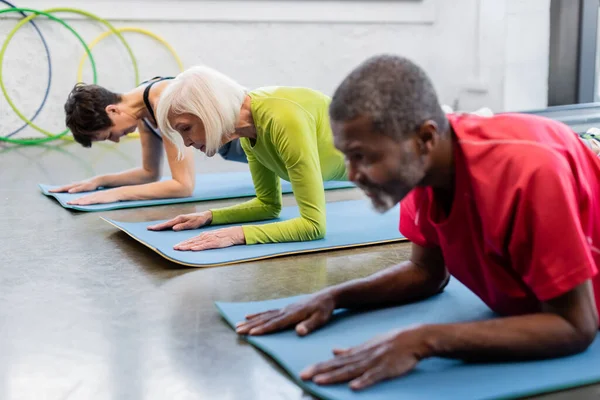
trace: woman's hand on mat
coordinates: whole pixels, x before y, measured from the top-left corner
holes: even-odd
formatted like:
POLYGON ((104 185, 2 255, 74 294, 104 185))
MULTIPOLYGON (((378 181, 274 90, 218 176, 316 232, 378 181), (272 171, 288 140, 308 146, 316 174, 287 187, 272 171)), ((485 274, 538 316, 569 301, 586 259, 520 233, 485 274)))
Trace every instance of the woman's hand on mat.
POLYGON ((175 250, 186 251, 198 251, 221 248, 237 245, 245 244, 245 236, 242 227, 231 227, 205 232, 199 235, 177 244, 174 247, 175 250))
POLYGON ((197 229, 212 222, 212 211, 205 211, 203 212, 180 215, 168 221, 158 224, 150 226, 146 229, 150 230, 157 231, 171 229, 175 231, 197 229))
POLYGON ((73 200, 67 202, 67 204, 74 205, 85 205, 100 204, 117 202, 121 200, 119 193, 117 189, 110 189, 112 190, 101 191, 86 195, 73 200))
POLYGON ((73 183, 49 190, 49 192, 56 193, 65 192, 72 193, 87 192, 96 190, 100 186, 98 181, 94 178, 82 181, 73 183))
POLYGON ((282 330, 294 326, 296 331, 300 336, 304 336, 328 322, 335 308, 335 302, 333 296, 326 291, 300 302, 292 304, 280 310, 271 310, 246 316, 246 321, 239 322, 236 326, 236 332, 239 334, 260 335, 282 330))
POLYGON ((412 370, 420 360, 428 357, 428 347, 419 328, 400 331, 394 331, 377 337, 360 345, 346 349, 333 349, 334 359, 313 365, 301 372, 300 377, 304 380, 311 380, 315 383, 322 385, 333 384, 350 381, 349 386, 354 390, 360 390, 384 380, 397 377, 405 374, 412 370))

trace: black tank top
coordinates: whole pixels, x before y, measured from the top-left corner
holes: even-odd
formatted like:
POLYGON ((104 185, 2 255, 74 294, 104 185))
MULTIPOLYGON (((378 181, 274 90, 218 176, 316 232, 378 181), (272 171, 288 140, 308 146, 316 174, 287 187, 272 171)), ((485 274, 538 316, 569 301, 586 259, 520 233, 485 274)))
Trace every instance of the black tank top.
POLYGON ((143 95, 143 100, 148 111, 152 117, 152 121, 150 121, 146 118, 143 119, 144 125, 153 133, 160 139, 162 140, 162 136, 159 130, 155 127, 158 125, 156 119, 155 114, 149 100, 149 93, 152 86, 156 83, 165 80, 169 79, 173 79, 173 77, 162 77, 158 76, 140 83, 140 86, 149 82, 150 82, 144 90, 143 95))

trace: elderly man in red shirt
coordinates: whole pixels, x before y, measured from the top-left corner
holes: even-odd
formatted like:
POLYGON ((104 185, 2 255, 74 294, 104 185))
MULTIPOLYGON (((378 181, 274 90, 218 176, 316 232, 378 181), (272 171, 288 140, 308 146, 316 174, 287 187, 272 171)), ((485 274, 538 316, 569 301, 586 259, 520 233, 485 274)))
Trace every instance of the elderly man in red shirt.
POLYGON ((525 114, 502 114, 491 116, 444 114, 430 80, 421 68, 405 58, 383 55, 366 60, 343 81, 332 99, 330 113, 336 146, 346 155, 349 178, 364 190, 378 210, 386 211, 401 201, 400 231, 412 242, 412 259, 376 274, 322 290, 301 303, 247 317, 237 328, 239 334, 259 335, 294 326, 298 334, 305 335, 327 323, 334 309, 399 304, 426 298, 442 291, 452 276, 460 281, 501 317, 492 320, 453 324, 429 324, 391 333, 355 348, 336 350, 334 359, 306 368, 301 377, 321 385, 348 381, 354 390, 409 372, 422 358, 441 357, 483 361, 520 360, 559 357, 583 351, 592 343, 599 329, 598 304, 600 300, 600 160, 567 126, 552 120, 525 114))

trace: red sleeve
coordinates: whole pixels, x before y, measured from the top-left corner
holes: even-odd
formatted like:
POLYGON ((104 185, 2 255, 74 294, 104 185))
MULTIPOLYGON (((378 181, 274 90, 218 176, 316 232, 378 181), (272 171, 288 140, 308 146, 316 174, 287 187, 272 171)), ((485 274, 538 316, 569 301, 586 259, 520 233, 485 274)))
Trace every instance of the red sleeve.
POLYGON ((427 237, 426 233, 428 230, 426 226, 427 222, 427 212, 429 205, 429 198, 428 193, 425 188, 415 188, 400 202, 400 216, 399 229, 400 233, 410 241, 422 247, 428 247, 437 246, 435 240, 430 237, 427 237))
POLYGON ((509 250, 513 265, 524 281, 542 302, 561 295, 594 276, 597 271, 590 249, 581 225, 578 204, 578 191, 573 173, 565 161, 553 155, 549 155, 538 162, 536 169, 526 180, 520 193, 516 191, 514 203, 515 208, 513 229, 509 245, 509 250))

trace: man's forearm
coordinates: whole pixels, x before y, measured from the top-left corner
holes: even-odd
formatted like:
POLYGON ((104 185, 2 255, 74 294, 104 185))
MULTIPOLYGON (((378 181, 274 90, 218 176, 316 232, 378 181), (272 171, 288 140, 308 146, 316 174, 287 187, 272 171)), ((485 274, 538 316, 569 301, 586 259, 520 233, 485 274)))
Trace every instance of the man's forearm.
POLYGON ((461 359, 467 361, 511 361, 548 358, 565 356, 585 350, 593 339, 593 335, 582 333, 560 315, 549 313, 540 313, 513 317, 500 318, 476 322, 453 324, 427 325, 416 328, 423 337, 428 351, 427 357, 439 357, 461 359))
POLYGON ((332 287, 328 289, 335 299, 336 308, 357 308, 406 303, 431 296, 441 291, 448 282, 449 276, 445 269, 434 275, 429 270, 408 261, 364 278, 354 280, 332 287))

